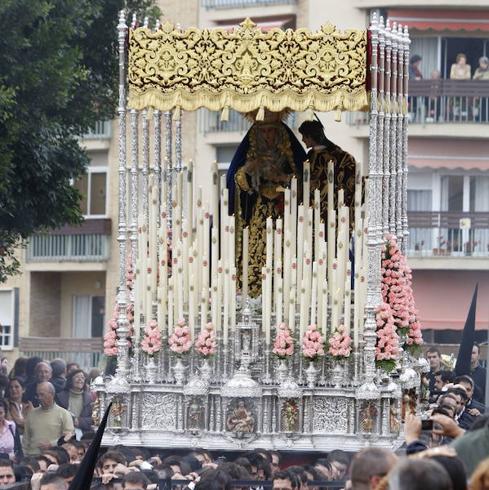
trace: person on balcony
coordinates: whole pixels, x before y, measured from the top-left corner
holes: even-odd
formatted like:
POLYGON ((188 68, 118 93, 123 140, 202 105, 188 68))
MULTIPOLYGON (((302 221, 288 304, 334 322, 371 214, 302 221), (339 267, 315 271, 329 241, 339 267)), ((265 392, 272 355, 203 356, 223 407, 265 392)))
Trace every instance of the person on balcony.
POLYGON ((423 79, 423 76, 420 69, 422 58, 419 54, 415 54, 410 58, 409 69, 409 79, 412 80, 419 80, 423 79))
POLYGON ((456 57, 456 62, 451 66, 450 75, 450 79, 455 80, 469 80, 471 77, 471 66, 467 64, 467 56, 463 53, 459 53, 456 57))
POLYGON ((475 71, 473 78, 475 80, 489 80, 489 58, 485 56, 483 56, 479 58, 479 66, 475 71))
MULTIPOLYGON (((479 120, 482 122, 486 122, 489 116, 487 109, 487 97, 478 98, 477 96, 474 101, 474 115, 475 117, 479 116, 479 120)), ((479 58, 479 67, 475 71, 473 78, 475 80, 482 80, 489 81, 489 57, 483 56, 479 58)))

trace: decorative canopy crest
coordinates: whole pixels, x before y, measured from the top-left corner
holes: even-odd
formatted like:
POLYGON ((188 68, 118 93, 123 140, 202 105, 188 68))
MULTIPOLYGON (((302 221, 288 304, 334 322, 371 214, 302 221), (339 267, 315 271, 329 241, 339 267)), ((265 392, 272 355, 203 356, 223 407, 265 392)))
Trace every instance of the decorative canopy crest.
POLYGON ((130 30, 129 59, 129 107, 136 109, 148 107, 166 111, 175 108, 190 110, 205 107, 211 110, 234 109, 240 112, 259 110, 258 119, 265 109, 275 112, 284 110, 301 111, 361 110, 367 107, 366 78, 367 72, 366 31, 352 29, 341 32, 329 23, 316 32, 305 29, 283 31, 277 28, 264 32, 248 18, 239 27, 231 31, 220 28, 178 30, 169 22, 164 23, 159 30, 153 31, 145 27, 130 30))

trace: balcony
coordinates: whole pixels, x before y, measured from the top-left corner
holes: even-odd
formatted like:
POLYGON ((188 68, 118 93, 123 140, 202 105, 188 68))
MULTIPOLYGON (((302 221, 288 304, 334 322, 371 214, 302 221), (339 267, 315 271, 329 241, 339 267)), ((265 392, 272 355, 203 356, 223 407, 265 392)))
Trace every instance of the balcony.
MULTIPOLYGON (((244 133, 248 131, 251 125, 250 121, 240 113, 233 110, 229 111, 229 121, 221 121, 221 114, 222 113, 205 109, 200 111, 199 112, 199 130, 205 137, 210 133, 234 133, 232 132, 244 133)), ((290 113, 284 121, 288 126, 292 128, 296 127, 296 122, 297 118, 295 113, 290 113)))
POLYGON ((407 252, 410 257, 454 258, 459 257, 485 258, 489 257, 489 212, 460 213, 448 212, 408 212, 409 233, 407 245, 407 252))
POLYGON ((19 348, 21 355, 28 357, 38 356, 47 361, 50 361, 57 358, 61 358, 69 362, 77 362, 81 368, 86 369, 98 366, 102 356, 103 346, 103 338, 73 338, 51 337, 20 337, 19 342, 19 348))
POLYGON ((107 261, 109 257, 110 243, 111 223, 111 219, 87 219, 78 227, 70 226, 66 226, 48 233, 33 235, 28 241, 26 259, 28 263, 43 262, 100 262, 107 261))
POLYGON ((273 6, 280 5, 295 5, 297 2, 297 0, 202 0, 201 3, 202 7, 208 10, 227 9, 233 9, 253 7, 273 6))
POLYGON ((90 129, 88 133, 86 133, 82 138, 90 140, 97 139, 111 139, 111 121, 97 121, 94 127, 90 129))
MULTIPOLYGON (((489 121, 489 81, 475 80, 417 80, 409 82, 409 94, 408 102, 410 129, 410 136, 438 136, 486 138, 489 121), (426 131, 426 126, 430 126, 430 130, 426 131), (466 133, 470 127, 470 134, 466 133)), ((359 137, 367 137, 368 133, 369 113, 354 112, 347 115, 346 120, 349 125, 357 128, 359 137)))

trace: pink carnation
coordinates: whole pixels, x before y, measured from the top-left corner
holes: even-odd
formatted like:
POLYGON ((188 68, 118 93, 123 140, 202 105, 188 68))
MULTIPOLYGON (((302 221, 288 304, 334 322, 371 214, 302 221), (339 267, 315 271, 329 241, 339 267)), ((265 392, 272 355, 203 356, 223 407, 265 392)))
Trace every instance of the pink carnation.
POLYGON ((320 333, 317 331, 317 327, 314 323, 308 326, 308 327, 303 337, 302 348, 302 352, 305 357, 313 360, 324 355, 324 347, 323 349, 324 340, 320 333))
MULTIPOLYGON (((212 356, 216 353, 217 349, 217 343, 213 325, 210 321, 200 333, 196 341, 195 345, 195 349, 204 357, 212 356)), ((187 326, 181 330, 188 330, 187 326)))
POLYGON ((277 331, 272 352, 280 358, 285 358, 293 355, 294 351, 294 341, 291 335, 290 331, 285 323, 281 323, 281 324, 277 326, 277 331))
POLYGON ((191 349, 192 345, 192 341, 190 335, 190 331, 186 325, 185 320, 181 319, 178 322, 174 329, 174 330, 168 341, 169 346, 171 351, 178 354, 182 354, 187 352, 191 349))

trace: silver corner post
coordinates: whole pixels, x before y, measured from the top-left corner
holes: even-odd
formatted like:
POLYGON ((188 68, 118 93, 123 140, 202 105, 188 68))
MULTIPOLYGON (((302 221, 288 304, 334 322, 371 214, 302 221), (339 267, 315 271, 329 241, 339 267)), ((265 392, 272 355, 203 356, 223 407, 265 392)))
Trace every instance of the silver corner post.
MULTIPOLYGON (((403 229, 402 252, 405 253, 409 233, 408 229, 407 206, 407 190, 408 168, 408 132, 409 114, 407 110, 404 117, 403 138, 403 158, 402 162, 403 166, 402 195, 402 225, 403 229)), ((408 100, 409 61, 410 53, 410 40, 407 26, 404 26, 404 95, 405 103, 407 106, 408 100)))
POLYGON ((117 327, 118 338, 117 345, 117 366, 116 375, 111 384, 114 392, 117 388, 123 389, 128 383, 127 379, 128 371, 128 354, 129 346, 127 338, 129 331, 129 325, 127 313, 128 300, 126 282, 126 249, 128 232, 126 206, 127 199, 126 176, 126 45, 128 30, 124 9, 119 14, 118 33, 119 55, 119 102, 118 106, 119 124, 119 214, 118 232, 119 252, 119 287, 117 297, 118 312, 117 327))

